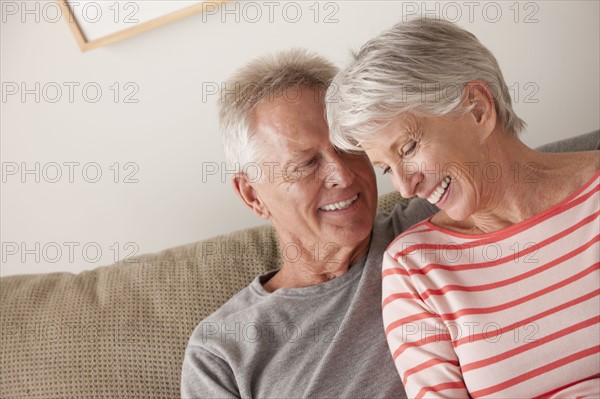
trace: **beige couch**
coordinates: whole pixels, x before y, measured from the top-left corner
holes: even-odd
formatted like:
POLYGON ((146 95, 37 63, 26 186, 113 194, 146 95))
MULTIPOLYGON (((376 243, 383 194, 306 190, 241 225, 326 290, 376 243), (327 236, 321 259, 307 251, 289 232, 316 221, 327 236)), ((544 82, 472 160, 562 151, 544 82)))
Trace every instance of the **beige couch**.
MULTIPOLYGON (((77 274, 60 273, 3 277, 0 281, 0 398, 179 398, 181 367, 185 346, 195 326, 259 274, 275 268, 280 264, 279 251, 273 229, 269 226, 262 226, 171 249, 155 254, 142 256, 129 263, 120 263, 77 274)), ((394 193, 380 197, 380 210, 389 211, 400 197, 394 193)))

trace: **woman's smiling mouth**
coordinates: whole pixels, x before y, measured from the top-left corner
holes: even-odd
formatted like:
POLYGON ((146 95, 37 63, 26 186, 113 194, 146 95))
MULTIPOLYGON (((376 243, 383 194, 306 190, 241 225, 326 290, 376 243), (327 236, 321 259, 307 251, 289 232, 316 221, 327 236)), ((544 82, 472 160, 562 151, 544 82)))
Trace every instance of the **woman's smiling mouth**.
POLYGON ((451 180, 450 176, 446 176, 442 181, 438 187, 431 193, 427 199, 431 204, 437 204, 446 191, 451 182, 451 180))

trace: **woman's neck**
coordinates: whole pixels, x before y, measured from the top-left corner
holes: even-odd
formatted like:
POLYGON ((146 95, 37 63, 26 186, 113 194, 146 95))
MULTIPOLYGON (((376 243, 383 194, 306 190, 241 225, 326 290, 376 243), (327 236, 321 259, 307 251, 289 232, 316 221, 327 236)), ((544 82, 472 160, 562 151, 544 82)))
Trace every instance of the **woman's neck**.
POLYGON ((453 221, 442 211, 431 221, 436 225, 467 234, 482 234, 500 230, 538 214, 559 203, 573 193, 593 175, 598 168, 598 162, 594 165, 594 152, 580 153, 563 153, 555 154, 539 152, 528 147, 515 136, 509 133, 498 131, 491 134, 483 146, 483 152, 487 165, 494 163, 494 179, 486 178, 483 171, 479 170, 478 177, 483 185, 478 201, 478 208, 466 221, 453 221))

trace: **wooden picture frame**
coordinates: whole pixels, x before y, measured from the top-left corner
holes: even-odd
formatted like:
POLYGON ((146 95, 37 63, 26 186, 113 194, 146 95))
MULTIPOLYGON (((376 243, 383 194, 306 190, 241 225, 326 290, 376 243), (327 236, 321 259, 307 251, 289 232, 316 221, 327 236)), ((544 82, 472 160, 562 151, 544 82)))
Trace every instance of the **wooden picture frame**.
POLYGON ((120 41, 146 31, 184 18, 191 15, 209 10, 213 11, 228 0, 208 0, 158 1, 154 0, 130 1, 117 0, 113 1, 84 1, 56 0, 60 7, 81 51, 83 52, 120 41), (146 3, 146 6, 152 8, 152 17, 141 20, 132 17, 131 11, 139 10, 139 3, 146 3), (95 16, 87 18, 82 14, 86 7, 95 9, 88 13, 95 16), (89 22, 102 22, 102 34, 98 35, 98 28, 101 24, 94 26, 89 22), (86 30, 93 27, 96 31, 93 35, 86 30), (129 14, 125 13, 125 8, 129 8, 129 14), (97 15, 104 16, 102 21, 97 15), (107 8, 112 12, 106 12, 107 8), (78 5, 79 10, 75 10, 78 5))

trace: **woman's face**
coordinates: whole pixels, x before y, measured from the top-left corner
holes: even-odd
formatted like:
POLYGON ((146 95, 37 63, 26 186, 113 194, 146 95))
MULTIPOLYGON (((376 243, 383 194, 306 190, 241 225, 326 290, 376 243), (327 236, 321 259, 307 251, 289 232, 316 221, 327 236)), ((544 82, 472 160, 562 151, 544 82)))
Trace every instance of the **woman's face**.
POLYGON ((493 174, 499 171, 498 167, 487 162, 486 147, 483 143, 483 129, 474 114, 469 112, 461 117, 418 117, 411 115, 404 115, 394 120, 383 130, 375 135, 375 139, 360 143, 373 164, 391 177, 395 188, 404 197, 409 198, 415 196, 426 199, 443 210, 454 220, 464 220, 481 208, 486 180, 485 175, 496 180, 493 174))

